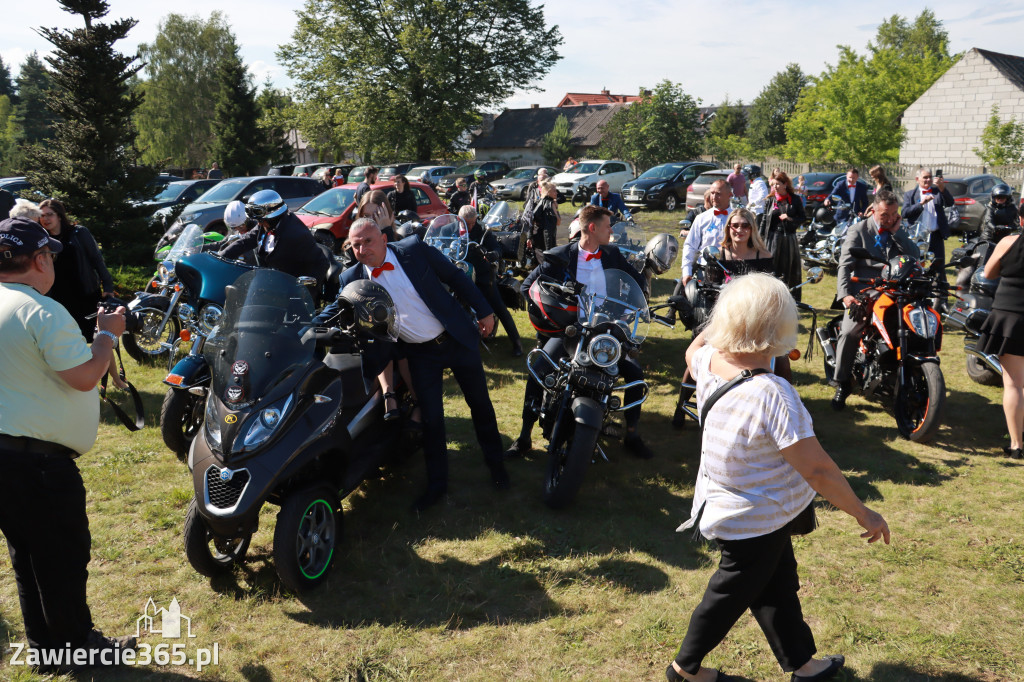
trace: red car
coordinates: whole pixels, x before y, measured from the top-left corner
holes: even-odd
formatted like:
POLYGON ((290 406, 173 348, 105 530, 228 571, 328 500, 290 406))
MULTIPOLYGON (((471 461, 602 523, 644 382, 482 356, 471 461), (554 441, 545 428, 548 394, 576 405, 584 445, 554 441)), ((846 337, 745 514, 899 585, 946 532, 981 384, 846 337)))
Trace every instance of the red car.
MULTIPOLYGON (((354 198, 358 183, 349 183, 325 191, 312 199, 294 213, 308 227, 312 230, 315 239, 331 248, 335 252, 339 252, 349 230, 356 208, 354 198)), ((431 187, 423 183, 409 181, 409 187, 416 197, 418 217, 426 225, 434 218, 448 213, 448 208, 431 187)), ((395 188, 391 182, 379 182, 370 187, 374 190, 379 189, 386 192, 395 188)))

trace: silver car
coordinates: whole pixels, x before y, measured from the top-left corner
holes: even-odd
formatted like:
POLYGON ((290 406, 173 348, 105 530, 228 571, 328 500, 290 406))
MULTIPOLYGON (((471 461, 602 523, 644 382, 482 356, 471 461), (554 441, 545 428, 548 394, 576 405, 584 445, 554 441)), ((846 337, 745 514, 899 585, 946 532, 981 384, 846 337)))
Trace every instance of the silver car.
POLYGON ((175 224, 198 224, 205 231, 215 231, 226 232, 223 221, 224 210, 228 203, 235 200, 247 201, 249 197, 261 190, 269 189, 277 192, 286 202, 290 210, 294 211, 325 189, 322 183, 312 178, 285 176, 259 176, 257 177, 238 177, 223 180, 200 196, 197 200, 185 206, 175 224))
POLYGON ((499 198, 507 200, 526 200, 526 189, 536 178, 538 172, 542 168, 547 170, 549 179, 559 172, 554 167, 544 166, 525 166, 513 170, 501 178, 491 181, 491 185, 499 198))

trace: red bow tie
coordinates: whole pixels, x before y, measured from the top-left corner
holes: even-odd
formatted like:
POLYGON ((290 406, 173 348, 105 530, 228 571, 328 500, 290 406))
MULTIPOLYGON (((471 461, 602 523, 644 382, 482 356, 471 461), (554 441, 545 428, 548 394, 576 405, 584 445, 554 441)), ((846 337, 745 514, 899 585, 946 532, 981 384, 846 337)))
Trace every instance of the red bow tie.
POLYGON ((394 265, 389 262, 385 262, 379 267, 373 268, 371 274, 373 278, 378 277, 382 272, 387 271, 394 271, 394 265))
POLYGON ((933 187, 926 191, 929 193, 933 194, 937 194, 938 192, 937 188, 933 187))
POLYGON ((585 261, 589 261, 593 259, 597 259, 600 260, 602 256, 602 252, 599 251, 594 253, 586 253, 585 261))
POLYGON ((716 216, 721 216, 728 215, 728 211, 724 210, 717 210, 717 208, 714 212, 715 217, 716 216))
POLYGON ((856 188, 856 184, 849 184, 848 187, 850 189, 854 189, 856 188))

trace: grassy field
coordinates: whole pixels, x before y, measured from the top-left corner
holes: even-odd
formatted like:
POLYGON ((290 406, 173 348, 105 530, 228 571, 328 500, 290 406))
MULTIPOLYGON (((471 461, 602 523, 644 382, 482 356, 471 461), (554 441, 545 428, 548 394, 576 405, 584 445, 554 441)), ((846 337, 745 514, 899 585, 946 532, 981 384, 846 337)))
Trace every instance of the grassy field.
MULTIPOLYGON (((96 680, 567 680, 658 680, 674 655, 717 559, 714 549, 673 531, 688 515, 698 458, 696 430, 673 431, 670 420, 689 333, 655 325, 640 357, 653 392, 644 410, 642 430, 657 454, 650 462, 630 459, 616 443, 605 444, 611 462, 593 466, 574 506, 556 514, 539 501, 544 461, 539 457, 509 462, 512 490, 495 495, 472 434, 471 416, 453 382, 445 383, 452 470, 447 502, 419 517, 407 511, 424 480, 418 455, 398 463, 345 500, 345 540, 327 584, 302 597, 281 590, 270 555, 276 508, 266 508, 246 564, 228 577, 211 581, 194 573, 184 558, 180 533, 192 490, 189 473, 163 446, 155 427, 130 435, 105 410, 97 446, 79 461, 87 484, 93 546, 88 592, 95 622, 109 634, 132 633, 149 597, 162 607, 176 597, 196 636, 187 647, 219 647, 219 664, 200 672, 182 665, 94 673, 96 680)), ((845 653, 849 668, 838 680, 1024 680, 1024 466, 1000 455, 1005 433, 999 389, 972 384, 965 374, 961 336, 948 333, 942 354, 949 399, 937 442, 921 446, 901 440, 885 407, 854 396, 843 414, 832 413, 819 350, 810 362, 794 362, 794 381, 816 421, 818 437, 868 504, 885 515, 893 532, 892 546, 864 545, 855 521, 821 502, 818 531, 796 540, 804 610, 822 653, 845 653)), ((752 618, 747 615, 705 663, 751 680, 786 680, 752 618)), ((507 440, 517 433, 525 372, 501 334, 485 361, 500 427, 507 440)), ((22 642, 24 634, 7 552, 0 552, 0 626, 9 640, 22 642)), ((128 372, 144 394, 149 424, 154 426, 163 392, 161 372, 131 365, 128 372)), ((647 231, 674 230, 680 213, 637 216, 647 231)), ((803 299, 827 309, 835 287, 829 276, 803 299)), ((39 677, 4 664, 0 678, 25 681, 39 677)), ((667 277, 656 282, 655 297, 664 300, 672 287, 667 277)), ((514 314, 523 334, 530 328, 524 312, 514 314)))

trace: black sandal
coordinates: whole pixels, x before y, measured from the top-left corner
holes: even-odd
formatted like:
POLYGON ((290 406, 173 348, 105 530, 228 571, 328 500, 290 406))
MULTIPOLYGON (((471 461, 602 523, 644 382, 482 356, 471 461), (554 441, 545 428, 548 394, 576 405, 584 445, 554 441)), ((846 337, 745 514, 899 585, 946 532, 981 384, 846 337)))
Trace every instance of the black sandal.
POLYGON ((383 396, 385 403, 385 409, 386 407, 386 401, 390 399, 394 400, 396 404, 396 408, 391 410, 386 410, 383 419, 386 421, 394 421, 401 417, 401 406, 398 402, 396 393, 392 392, 385 392, 383 396))
POLYGON ((422 436, 424 429, 422 421, 413 420, 412 415, 418 407, 418 401, 411 398, 408 400, 409 406, 409 418, 405 420, 404 428, 406 432, 415 437, 419 437, 422 436))

